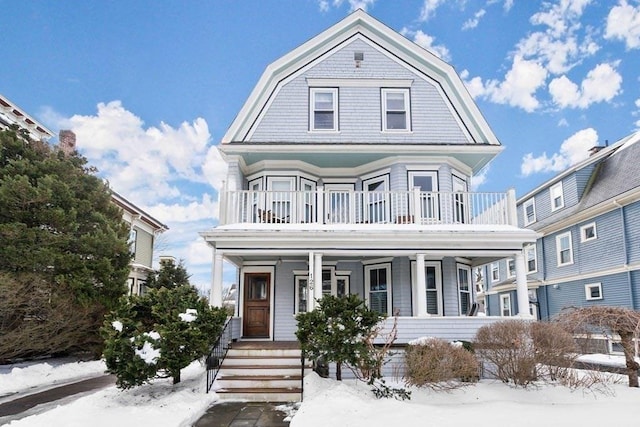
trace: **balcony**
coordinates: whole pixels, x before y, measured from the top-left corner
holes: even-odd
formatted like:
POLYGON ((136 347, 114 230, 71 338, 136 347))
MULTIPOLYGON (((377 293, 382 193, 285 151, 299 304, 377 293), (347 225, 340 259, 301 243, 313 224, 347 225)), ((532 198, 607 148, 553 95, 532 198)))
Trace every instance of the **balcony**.
POLYGON ((315 191, 255 191, 247 190, 222 192, 221 197, 220 225, 243 223, 256 224, 342 224, 353 225, 357 224, 440 225, 458 224, 481 225, 516 225, 515 204, 515 194, 513 190, 504 193, 474 192, 424 192, 417 189, 406 191, 329 191, 319 186, 315 191))

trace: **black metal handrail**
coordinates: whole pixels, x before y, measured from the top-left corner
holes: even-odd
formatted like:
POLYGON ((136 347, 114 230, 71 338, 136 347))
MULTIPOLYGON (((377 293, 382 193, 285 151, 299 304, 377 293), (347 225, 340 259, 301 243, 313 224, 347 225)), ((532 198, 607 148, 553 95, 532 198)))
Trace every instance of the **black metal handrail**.
POLYGON ((212 347, 206 360, 207 380, 206 393, 210 391, 217 376, 223 361, 225 358, 232 341, 231 321, 231 317, 229 317, 215 343, 212 347))
POLYGON ((301 395, 300 399, 301 403, 303 401, 304 393, 304 387, 305 367, 305 351, 301 349, 301 387, 300 385, 301 395))

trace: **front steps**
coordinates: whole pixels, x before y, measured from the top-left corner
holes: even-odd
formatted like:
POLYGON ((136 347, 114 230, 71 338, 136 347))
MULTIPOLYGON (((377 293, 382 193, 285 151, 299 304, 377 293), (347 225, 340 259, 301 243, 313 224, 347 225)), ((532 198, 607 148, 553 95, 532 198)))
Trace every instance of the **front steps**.
MULTIPOLYGON (((301 353, 297 342, 238 342, 233 343, 226 356, 219 371, 214 388, 221 400, 236 400, 274 402, 296 402, 301 400, 301 353)), ((311 367, 307 365, 304 372, 311 371, 311 367)))

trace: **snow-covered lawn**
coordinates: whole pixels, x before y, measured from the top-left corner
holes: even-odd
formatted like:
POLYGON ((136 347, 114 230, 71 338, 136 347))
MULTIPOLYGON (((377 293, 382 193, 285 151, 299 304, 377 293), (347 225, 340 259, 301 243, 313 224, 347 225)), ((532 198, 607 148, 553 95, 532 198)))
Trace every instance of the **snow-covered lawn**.
MULTIPOLYGON (((376 399, 365 384, 349 381, 338 382, 309 373, 305 381, 305 400, 291 421, 292 427, 403 426, 492 426, 579 426, 583 427, 608 425, 625 426, 640 425, 640 389, 628 389, 625 376, 620 383, 607 385, 608 393, 604 394, 581 389, 573 390, 559 386, 544 385, 527 389, 515 389, 497 381, 485 380, 467 388, 446 392, 412 389, 412 400, 376 399)), ((58 426, 73 427, 77 426, 106 427, 150 426, 161 427, 191 426, 217 398, 216 393, 205 394, 204 389, 204 367, 196 361, 182 371, 182 383, 172 387, 170 379, 157 380, 152 384, 124 391, 109 387, 62 404, 53 404, 52 409, 8 423, 10 427, 58 426)), ((0 391, 34 386, 39 381, 61 381, 66 378, 90 375, 91 367, 96 375, 105 370, 101 362, 87 362, 91 365, 74 363, 56 366, 46 362, 19 369, 0 369, 0 391)), ((587 359, 619 365, 621 360, 608 356, 598 356, 587 359)))

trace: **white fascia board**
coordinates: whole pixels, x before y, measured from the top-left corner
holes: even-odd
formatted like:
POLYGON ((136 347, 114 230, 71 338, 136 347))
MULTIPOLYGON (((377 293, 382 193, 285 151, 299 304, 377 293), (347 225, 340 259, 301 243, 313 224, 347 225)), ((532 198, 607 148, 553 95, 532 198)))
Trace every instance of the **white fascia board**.
POLYGON ((376 143, 368 144, 356 144, 342 143, 320 144, 305 143, 297 144, 263 144, 241 143, 242 144, 225 145, 220 147, 220 151, 228 155, 233 154, 258 153, 291 153, 292 151, 300 153, 337 153, 341 154, 345 152, 354 153, 361 152, 370 154, 373 149, 376 153, 387 154, 439 154, 443 155, 479 153, 496 155, 505 149, 500 145, 476 144, 380 144, 376 143))
POLYGON ((312 58, 316 58, 329 51, 353 35, 359 32, 383 46, 390 46, 392 51, 399 53, 398 57, 435 80, 441 85, 453 106, 463 114, 466 127, 476 142, 494 145, 501 145, 486 121, 460 78, 453 67, 430 52, 414 43, 361 10, 357 11, 269 65, 264 72, 222 140, 222 144, 242 140, 249 131, 252 124, 267 103, 281 80, 302 63, 308 63, 312 58))

